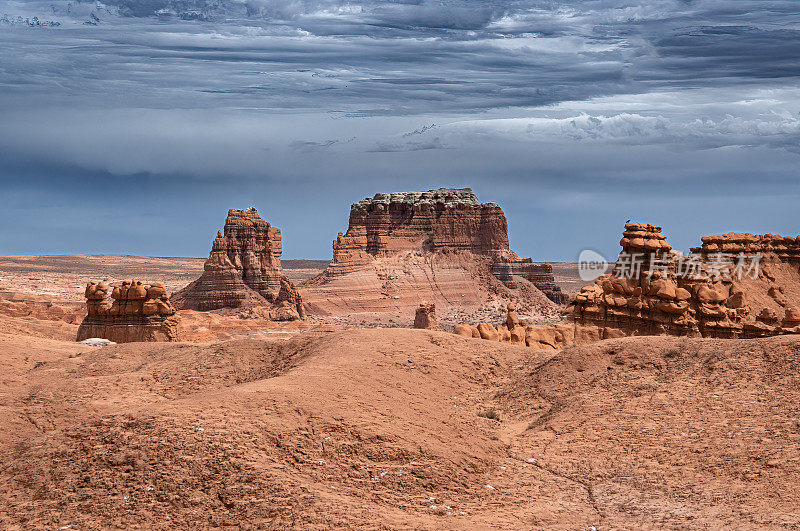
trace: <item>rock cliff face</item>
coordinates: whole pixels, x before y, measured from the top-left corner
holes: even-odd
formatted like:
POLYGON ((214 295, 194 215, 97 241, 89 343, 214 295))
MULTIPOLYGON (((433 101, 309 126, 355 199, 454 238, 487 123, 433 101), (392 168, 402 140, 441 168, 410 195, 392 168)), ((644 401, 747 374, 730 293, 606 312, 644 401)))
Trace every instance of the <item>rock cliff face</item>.
POLYGON ((514 251, 505 250, 495 255, 490 267, 491 273, 508 287, 513 289, 518 287, 519 278, 527 280, 546 295, 552 301, 559 304, 567 302, 568 298, 555 281, 552 270, 552 266, 548 264, 534 263, 530 257, 522 259, 514 251))
POLYGON ((282 246, 280 229, 273 227, 259 216, 255 208, 244 210, 229 210, 223 232, 218 232, 210 254, 204 265, 204 272, 202 276, 174 295, 173 300, 180 309, 204 310, 276 305, 276 319, 301 318, 304 314, 300 293, 291 281, 284 275, 281 265, 282 246))
MULTIPOLYGON (((507 222, 502 210, 495 202, 479 203, 475 194, 469 189, 443 189, 420 192, 384 194, 380 193, 351 205, 348 234, 364 235, 363 250, 374 257, 404 250, 421 250, 430 252, 451 251, 470 251, 477 254, 492 254, 508 248, 507 222)), ((338 245, 338 240, 334 245, 334 262, 338 245)))
POLYGON ((517 287, 515 277, 522 278, 532 283, 556 303, 566 302, 566 298, 554 281, 551 266, 544 264, 534 264, 530 258, 522 259, 509 249, 507 220, 502 209, 495 202, 481 203, 469 188, 461 189, 441 189, 424 192, 377 194, 352 205, 347 233, 339 234, 333 245, 333 260, 325 274, 329 279, 371 267, 376 259, 409 251, 437 254, 442 253, 466 252, 488 260, 492 274, 511 288, 517 287))
POLYGON ((150 341, 177 341, 177 319, 173 316, 176 313, 162 284, 156 283, 145 285, 139 281, 123 281, 119 286, 111 287, 102 282, 90 282, 85 289, 87 315, 78 329, 77 341, 94 337, 107 339, 118 343, 150 341), (107 298, 110 290, 111 300, 107 298))

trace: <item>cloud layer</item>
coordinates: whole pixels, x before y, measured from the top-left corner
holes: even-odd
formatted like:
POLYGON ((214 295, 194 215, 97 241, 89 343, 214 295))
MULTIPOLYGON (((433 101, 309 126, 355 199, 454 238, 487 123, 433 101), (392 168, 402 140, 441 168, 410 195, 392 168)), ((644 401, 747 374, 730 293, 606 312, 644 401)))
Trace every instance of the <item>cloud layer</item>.
MULTIPOLYGON (((325 257, 336 230, 321 234, 316 224, 293 218, 286 199, 298 198, 319 214, 330 212, 321 225, 344 230, 347 204, 373 192, 452 185, 475 187, 483 199, 507 204, 519 227, 512 236, 524 253, 566 259, 596 236, 612 239, 632 207, 657 194, 670 202, 670 209, 642 209, 642 216, 697 216, 692 194, 709 194, 706 203, 745 201, 753 215, 721 205, 705 222, 722 230, 740 230, 740 220, 770 224, 765 231, 799 231, 783 210, 796 202, 800 128, 800 8, 794 0, 525 1, 137 0, 94 2, 0 0, 0 182, 20 201, 0 216, 7 224, 29 215, 37 202, 55 205, 80 228, 92 227, 87 189, 141 198, 195 188, 213 195, 191 199, 217 220, 232 201, 251 201, 280 215, 298 238, 285 244, 287 255, 325 257), (540 222, 544 216, 559 223, 569 244, 554 243, 540 222), (342 201, 337 210, 319 207, 334 199, 342 201), (579 227, 597 227, 597 236, 579 227)), ((127 242, 139 252, 203 255, 207 236, 183 238, 178 250, 172 233, 157 242, 143 231, 133 231, 127 242)), ((25 226, 0 238, 0 252, 37 252, 25 226)), ((676 222, 678 239, 692 245, 700 234, 687 222, 676 222)), ((60 235, 64 246, 81 247, 80 237, 60 235)), ((96 241, 115 241, 110 227, 96 241)), ((162 209, 166 227, 178 217, 162 209)))

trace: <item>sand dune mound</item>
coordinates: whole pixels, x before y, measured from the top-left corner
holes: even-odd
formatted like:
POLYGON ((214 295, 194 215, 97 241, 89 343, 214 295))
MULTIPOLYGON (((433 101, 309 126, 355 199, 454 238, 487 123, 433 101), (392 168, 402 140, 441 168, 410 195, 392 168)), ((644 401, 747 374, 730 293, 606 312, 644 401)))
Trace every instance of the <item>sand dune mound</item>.
POLYGON ((221 526, 284 527, 371 526, 433 528, 495 527, 608 528, 742 525, 760 527, 799 525, 796 458, 800 433, 797 421, 799 338, 791 337, 737 341, 678 338, 625 338, 551 353, 424 330, 386 329, 303 334, 287 341, 239 340, 208 344, 125 344, 97 349, 51 340, 0 335, 5 383, 1 404, 0 525, 9 526, 96 528, 143 526, 149 528, 221 526))
POLYGON ((484 492, 482 476, 504 455, 500 445, 491 439, 490 420, 476 416, 476 405, 500 366, 489 348, 470 346, 469 352, 455 353, 462 340, 449 334, 397 329, 393 331, 355 331, 303 337, 287 341, 237 341, 204 346, 188 344, 129 344, 84 351, 24 369, 26 376, 9 401, 31 419, 32 429, 7 441, 8 458, 0 470, 1 521, 36 525, 127 525, 144 520, 162 525, 212 525, 248 521, 256 525, 306 525, 362 524, 380 516, 397 525, 416 525, 428 518, 431 496, 440 496, 461 506, 479 501, 484 492))

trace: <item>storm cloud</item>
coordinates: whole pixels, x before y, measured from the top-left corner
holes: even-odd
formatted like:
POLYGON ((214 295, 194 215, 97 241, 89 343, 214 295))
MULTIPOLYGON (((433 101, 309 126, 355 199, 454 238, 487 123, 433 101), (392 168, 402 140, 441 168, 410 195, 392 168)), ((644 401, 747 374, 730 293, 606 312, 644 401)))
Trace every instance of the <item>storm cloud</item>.
POLYGON ((189 216, 202 216, 202 229, 212 231, 228 209, 254 205, 283 230, 287 257, 329 257, 330 240, 346 226, 348 204, 374 192, 471 185, 483 200, 501 203, 510 217, 513 246, 540 259, 573 259, 579 248, 609 242, 599 250, 613 255, 621 221, 637 216, 660 225, 679 248, 695 244, 702 233, 733 230, 796 233, 800 144, 800 8, 795 1, 704 0, 618 1, 440 1, 114 0, 94 2, 0 0, 0 181, 14 200, 0 217, 12 230, 0 237, 0 253, 119 251, 158 254, 203 255, 210 237, 180 225, 189 216), (163 229, 156 238, 142 221, 139 229, 96 225, 97 214, 141 219, 143 211, 163 229), (32 227, 17 221, 36 215, 49 218, 53 243, 35 241, 32 227), (106 206, 122 193, 128 199, 109 211, 106 206), (157 197, 159 206, 136 207, 157 197), (313 220, 300 212, 306 207, 317 215, 313 220))

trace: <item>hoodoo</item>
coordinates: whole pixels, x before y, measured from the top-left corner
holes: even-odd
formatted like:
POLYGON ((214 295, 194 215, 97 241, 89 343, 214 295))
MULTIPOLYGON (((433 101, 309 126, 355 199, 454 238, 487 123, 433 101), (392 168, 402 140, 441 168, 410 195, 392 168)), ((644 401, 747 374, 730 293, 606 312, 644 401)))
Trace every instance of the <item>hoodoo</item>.
POLYGON ((119 343, 150 341, 177 341, 177 320, 174 316, 176 311, 171 304, 163 284, 155 282, 148 285, 136 280, 122 282, 112 287, 104 282, 91 282, 87 284, 85 291, 87 315, 78 329, 77 342, 90 338, 103 338, 119 343), (110 291, 111 300, 107 299, 110 291))
MULTIPOLYGON (((762 235, 735 233, 702 237, 702 246, 692 248, 689 255, 672 249, 659 226, 635 222, 626 224, 620 244, 622 249, 611 273, 601 276, 572 297, 569 305, 563 310, 564 320, 561 324, 527 326, 525 336, 525 343, 530 347, 559 349, 574 344, 628 336, 655 335, 719 338, 751 338, 800 333, 800 238, 768 234, 762 235)), ((461 324, 453 332, 469 336, 470 324, 461 324)))
POLYGON ((179 309, 208 310, 263 306, 273 306, 273 318, 282 320, 302 318, 305 314, 299 291, 283 272, 281 264, 282 245, 280 229, 273 227, 259 216, 255 208, 245 210, 229 210, 223 232, 218 232, 210 254, 204 265, 204 272, 201 277, 174 295, 173 300, 179 309))
POLYGON ((612 273, 596 280, 594 284, 586 286, 575 297, 566 312, 576 325, 596 330, 599 339, 629 335, 646 335, 661 334, 721 338, 750 338, 800 332, 797 305, 800 301, 800 275, 798 271, 800 248, 797 238, 772 235, 731 234, 702 237, 703 247, 695 247, 687 257, 681 251, 673 251, 658 227, 641 223, 627 223, 621 242, 622 250, 612 273))

